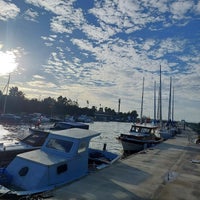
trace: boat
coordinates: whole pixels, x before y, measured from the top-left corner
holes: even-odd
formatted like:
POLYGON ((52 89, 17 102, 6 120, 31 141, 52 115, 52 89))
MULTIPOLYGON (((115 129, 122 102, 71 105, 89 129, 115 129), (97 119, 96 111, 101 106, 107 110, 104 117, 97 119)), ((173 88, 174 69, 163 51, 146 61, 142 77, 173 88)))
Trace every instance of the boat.
POLYGON ((2 113, 1 115, 0 113, 0 123, 3 124, 18 124, 22 121, 21 117, 18 116, 13 114, 6 113, 2 113))
POLYGON ((33 133, 36 132, 40 132, 40 133, 44 131, 45 132, 49 132, 51 130, 61 130, 73 128, 76 128, 89 129, 89 125, 87 124, 86 124, 79 122, 74 122, 58 121, 60 122, 55 122, 53 126, 48 128, 45 128, 41 126, 30 127, 29 130, 29 131, 33 133))
POLYGON ((163 141, 163 138, 162 138, 157 135, 156 136, 158 127, 153 125, 135 124, 133 124, 129 133, 127 134, 120 134, 120 136, 116 138, 121 142, 123 148, 124 154, 129 154, 141 151, 145 149, 153 146, 163 141))
MULTIPOLYGON (((143 119, 143 107, 144 87, 144 77, 143 79, 142 96, 141 107, 140 122, 141 123, 137 124, 136 123, 132 125, 130 130, 128 134, 120 134, 120 136, 116 138, 121 142, 123 148, 124 154, 125 156, 126 154, 128 155, 132 153, 140 151, 146 148, 150 147, 163 141, 163 140, 160 136, 157 131, 159 126, 143 123, 142 117, 143 119)), ((155 102, 154 105, 155 107, 155 102)))
POLYGON ((37 128, 29 128, 30 134, 27 135, 23 137, 14 139, 13 138, 4 140, 5 139, 0 139, 0 166, 5 166, 9 164, 11 160, 13 160, 17 154, 41 148, 41 147, 45 141, 48 136, 49 132, 53 130, 55 131, 74 128, 89 129, 89 125, 81 123, 75 122, 56 122, 53 127, 49 129, 37 128))
POLYGON ((109 166, 118 160, 120 156, 114 153, 105 150, 93 149, 89 146, 91 139, 100 135, 99 132, 83 129, 75 128, 73 129, 69 129, 58 131, 51 131, 41 149, 31 151, 19 154, 14 158, 7 167, 0 170, 0 194, 2 198, 15 198, 38 195, 42 195, 57 188, 88 175, 90 172, 90 168, 98 170, 109 166))
POLYGON ((0 166, 6 166, 14 159, 17 154, 33 150, 41 148, 49 133, 44 131, 42 132, 36 132, 29 134, 29 135, 22 138, 11 138, 1 139, 0 142, 0 166))
POLYGON ((62 130, 72 128, 76 128, 89 129, 89 125, 87 124, 86 124, 79 122, 56 122, 53 127, 50 128, 50 130, 62 130))
POLYGON ((160 66, 160 80, 159 97, 159 108, 158 117, 160 122, 159 127, 159 133, 161 137, 165 140, 169 139, 175 136, 178 131, 177 132, 177 127, 175 125, 174 121, 171 120, 173 120, 174 108, 174 93, 173 96, 173 102, 171 102, 171 91, 172 83, 172 79, 170 76, 170 84, 169 97, 168 114, 168 120, 165 126, 162 119, 162 89, 161 72, 161 64, 160 66), (171 105, 173 106, 171 109, 171 105))

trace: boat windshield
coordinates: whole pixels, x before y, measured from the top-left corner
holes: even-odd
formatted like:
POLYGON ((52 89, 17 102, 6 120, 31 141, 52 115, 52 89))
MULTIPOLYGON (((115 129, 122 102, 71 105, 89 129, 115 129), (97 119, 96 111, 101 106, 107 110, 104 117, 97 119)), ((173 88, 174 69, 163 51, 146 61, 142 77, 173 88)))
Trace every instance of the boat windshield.
POLYGON ((142 133, 145 134, 153 133, 156 131, 152 128, 139 126, 132 126, 130 132, 142 133))
POLYGON ((22 142, 24 142, 26 144, 33 146, 33 147, 42 146, 44 142, 48 135, 49 134, 44 132, 43 134, 38 133, 32 134, 23 139, 22 142))
POLYGON ((73 145, 73 142, 61 140, 59 139, 53 139, 53 138, 49 140, 46 146, 47 147, 49 148, 58 150, 64 152, 68 152, 66 153, 70 152, 71 149, 73 145))

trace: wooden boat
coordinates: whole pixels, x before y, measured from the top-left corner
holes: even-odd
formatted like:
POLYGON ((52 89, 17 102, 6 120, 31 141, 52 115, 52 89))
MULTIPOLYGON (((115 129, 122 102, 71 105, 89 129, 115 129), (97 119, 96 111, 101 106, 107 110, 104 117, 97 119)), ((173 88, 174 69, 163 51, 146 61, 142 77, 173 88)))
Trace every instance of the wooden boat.
POLYGON ((139 124, 133 124, 130 131, 128 134, 120 134, 120 135, 117 139, 121 142, 123 149, 124 153, 132 153, 140 151, 146 148, 150 147, 159 143, 163 141, 163 139, 155 134, 157 134, 157 126, 153 126, 149 125, 150 126, 139 124))
POLYGON ((91 139, 100 135, 100 133, 89 130, 73 128, 75 129, 70 129, 50 132, 46 140, 41 149, 39 149, 17 155, 10 163, 7 167, 0 170, 0 194, 2 198, 11 197, 11 198, 18 197, 24 197, 34 195, 41 195, 45 192, 49 191, 87 175, 89 172, 90 163, 96 169, 108 166, 119 159, 119 155, 103 150, 97 150, 89 148, 89 144, 91 139))
POLYGON ((50 129, 30 128, 29 127, 30 134, 24 138, 14 139, 1 140, 0 143, 0 166, 4 166, 8 165, 10 161, 14 159, 17 154, 37 149, 41 148, 41 147, 45 141, 49 134, 50 130, 60 130, 64 129, 77 128, 88 129, 89 125, 81 123, 73 122, 58 122, 50 129))
MULTIPOLYGON (((125 155, 140 151, 146 148, 161 142, 163 140, 162 139, 158 134, 157 136, 157 131, 158 127, 156 126, 144 124, 142 124, 143 111, 143 107, 144 87, 144 77, 143 79, 142 94, 141 109, 140 120, 140 124, 133 124, 129 133, 127 134, 121 134, 117 139, 121 142, 123 149, 125 155)), ((155 107, 155 102, 154 105, 155 107)))

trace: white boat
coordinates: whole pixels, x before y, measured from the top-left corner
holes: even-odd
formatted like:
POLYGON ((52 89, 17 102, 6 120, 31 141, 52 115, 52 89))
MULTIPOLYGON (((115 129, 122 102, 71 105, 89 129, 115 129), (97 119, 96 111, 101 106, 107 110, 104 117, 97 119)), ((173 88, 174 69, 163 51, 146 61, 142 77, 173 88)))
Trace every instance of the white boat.
POLYGON ((162 137, 156 136, 156 133, 158 128, 157 126, 138 124, 133 124, 130 131, 128 134, 119 134, 121 135, 117 138, 121 143, 123 148, 124 154, 128 154, 140 151, 153 146, 163 141, 162 137))
POLYGON ((35 150, 17 155, 6 168, 0 170, 0 194, 2 198, 11 197, 17 197, 35 195, 42 195, 44 192, 49 191, 87 175, 91 166, 95 169, 108 166, 120 158, 117 154, 105 151, 96 150, 89 148, 90 139, 100 135, 100 133, 89 130, 73 128, 75 129, 70 129, 50 132, 46 140, 41 149, 35 150))

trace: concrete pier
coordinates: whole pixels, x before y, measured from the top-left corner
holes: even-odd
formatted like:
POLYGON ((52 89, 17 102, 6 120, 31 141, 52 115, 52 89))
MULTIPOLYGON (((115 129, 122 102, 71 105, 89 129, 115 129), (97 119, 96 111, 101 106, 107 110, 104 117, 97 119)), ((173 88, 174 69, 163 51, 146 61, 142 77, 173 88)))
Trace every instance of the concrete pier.
POLYGON ((186 130, 182 130, 182 133, 154 147, 143 152, 132 155, 125 159, 121 160, 109 167, 97 172, 92 173, 85 177, 79 180, 58 189, 53 192, 53 196, 48 199, 54 200, 99 200, 105 199, 114 200, 149 200, 147 199, 160 200, 195 200, 200 199, 200 146, 192 143, 187 140, 191 137, 192 131, 186 128, 186 130))

